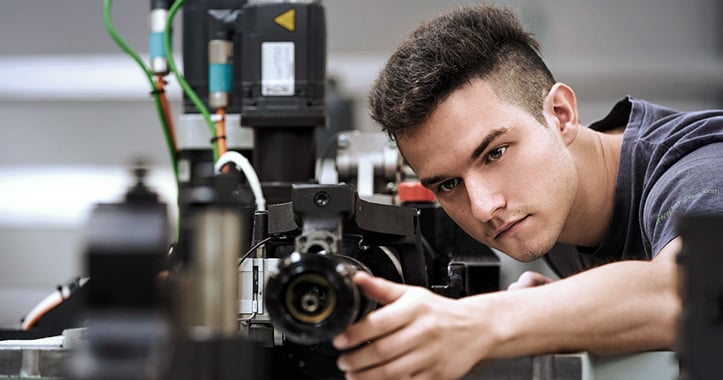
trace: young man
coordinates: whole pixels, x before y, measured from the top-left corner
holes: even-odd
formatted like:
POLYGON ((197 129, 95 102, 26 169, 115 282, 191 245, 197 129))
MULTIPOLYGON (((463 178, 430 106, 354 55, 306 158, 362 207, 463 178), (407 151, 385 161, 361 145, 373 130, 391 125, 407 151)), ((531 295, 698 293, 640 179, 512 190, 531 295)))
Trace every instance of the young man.
POLYGON ((576 95, 569 86, 556 82, 538 54, 537 42, 523 30, 513 12, 491 6, 460 8, 421 25, 392 55, 370 93, 371 116, 396 140, 401 153, 451 217, 472 237, 523 262, 544 256, 563 279, 554 282, 536 273, 525 274, 507 291, 452 300, 438 296, 425 289, 401 285, 364 275, 354 277, 366 294, 386 305, 334 338, 336 348, 347 351, 337 363, 350 379, 441 379, 461 377, 483 359, 556 352, 587 350, 598 354, 672 348, 681 304, 678 294, 675 257, 682 243, 675 231, 675 216, 684 213, 722 212, 723 111, 681 113, 628 97, 618 102, 606 118, 587 127, 579 124, 576 95))

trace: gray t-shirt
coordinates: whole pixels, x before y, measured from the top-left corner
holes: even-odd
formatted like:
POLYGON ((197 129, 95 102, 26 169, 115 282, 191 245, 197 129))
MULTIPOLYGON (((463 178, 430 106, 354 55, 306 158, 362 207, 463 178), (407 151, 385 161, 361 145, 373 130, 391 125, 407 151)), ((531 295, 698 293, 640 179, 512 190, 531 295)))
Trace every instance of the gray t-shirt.
POLYGON ((559 243, 545 256, 546 261, 559 276, 565 277, 592 267, 615 261, 636 259, 648 260, 655 256, 664 246, 677 236, 674 219, 680 214, 723 214, 723 110, 715 110, 685 113, 628 97, 618 102, 606 117, 590 126, 593 130, 604 131, 625 126, 618 172, 616 182, 612 222, 603 240, 598 247, 580 247, 559 243))

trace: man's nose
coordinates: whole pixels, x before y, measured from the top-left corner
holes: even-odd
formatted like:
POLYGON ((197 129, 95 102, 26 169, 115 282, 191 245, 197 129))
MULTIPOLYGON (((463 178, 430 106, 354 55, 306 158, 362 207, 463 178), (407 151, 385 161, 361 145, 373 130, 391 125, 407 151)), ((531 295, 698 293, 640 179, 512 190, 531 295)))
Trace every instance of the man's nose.
POLYGON ((504 198, 500 192, 488 184, 480 180, 476 180, 472 179, 467 181, 466 186, 472 214, 478 221, 485 222, 489 222, 495 215, 498 210, 504 207, 505 203, 504 198))

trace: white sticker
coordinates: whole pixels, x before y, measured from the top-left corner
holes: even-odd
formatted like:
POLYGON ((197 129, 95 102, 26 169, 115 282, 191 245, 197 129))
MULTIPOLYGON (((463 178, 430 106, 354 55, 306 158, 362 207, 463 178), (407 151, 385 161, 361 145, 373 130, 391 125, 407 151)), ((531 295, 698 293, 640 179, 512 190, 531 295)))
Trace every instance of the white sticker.
POLYGON ((264 42, 262 45, 262 63, 261 67, 262 85, 262 96, 290 96, 294 95, 294 74, 295 70, 294 53, 294 42, 264 42))

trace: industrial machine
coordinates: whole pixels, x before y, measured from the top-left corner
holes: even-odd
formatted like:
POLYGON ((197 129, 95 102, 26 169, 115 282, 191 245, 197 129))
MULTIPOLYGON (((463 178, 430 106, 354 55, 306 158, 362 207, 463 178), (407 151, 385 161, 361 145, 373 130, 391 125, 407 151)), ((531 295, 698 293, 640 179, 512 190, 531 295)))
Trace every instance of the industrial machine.
MULTIPOLYGON (((65 327, 81 327, 81 342, 69 351, 63 377, 78 379, 143 379, 147 378, 200 379, 336 379, 344 376, 336 367, 337 352, 330 343, 333 337, 380 305, 365 296, 351 278, 359 270, 397 282, 425 287, 454 298, 499 288, 499 262, 493 252, 462 233, 406 170, 394 146, 380 134, 362 133, 327 117, 334 105, 327 100, 325 12, 320 1, 158 0, 150 1, 150 64, 133 54, 112 27, 111 0, 104 1, 104 17, 110 36, 142 66, 152 88, 179 188, 177 233, 170 230, 166 208, 145 184, 142 164, 135 170, 136 184, 121 203, 97 205, 87 229, 86 266, 90 280, 71 298, 83 305, 68 316, 75 322, 54 328, 59 335, 65 327), (184 90, 183 113, 174 123, 165 94, 165 79, 172 73, 184 90), (183 10, 183 75, 176 67, 170 42, 174 17, 183 10), (316 164, 324 159, 333 163, 336 181, 319 183, 316 164), (326 149, 317 149, 316 141, 331 124, 334 131, 326 149)), ((41 316, 27 331, 50 325, 41 316)))

